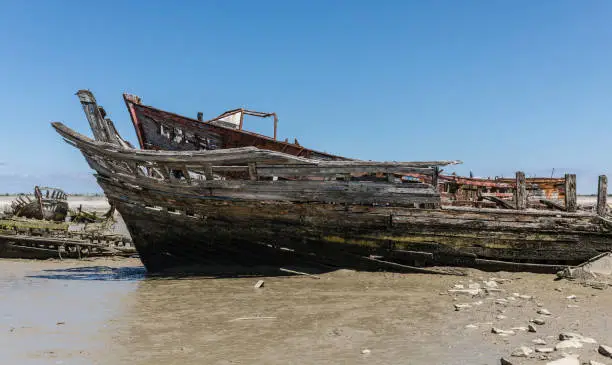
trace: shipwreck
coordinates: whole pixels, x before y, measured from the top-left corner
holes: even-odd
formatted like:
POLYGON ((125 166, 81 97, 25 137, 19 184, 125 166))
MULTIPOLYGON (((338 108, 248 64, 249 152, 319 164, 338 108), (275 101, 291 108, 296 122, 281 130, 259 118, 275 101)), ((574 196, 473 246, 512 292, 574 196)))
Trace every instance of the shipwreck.
POLYGON ((81 151, 109 200, 124 219, 143 264, 151 272, 201 272, 214 268, 231 271, 236 267, 280 266, 292 262, 308 263, 328 268, 351 267, 370 270, 419 271, 418 267, 437 264, 526 270, 555 271, 564 266, 578 263, 612 248, 612 232, 606 214, 606 176, 600 179, 600 199, 597 212, 577 211, 574 174, 565 179, 565 204, 560 209, 529 209, 525 175, 519 172, 511 183, 514 187, 512 208, 482 208, 443 205, 438 186, 440 168, 460 161, 390 162, 360 161, 316 151, 241 130, 240 123, 235 127, 183 117, 141 105, 139 99, 126 98, 143 149, 134 148, 122 138, 90 92, 82 90, 77 93, 94 134, 93 140, 58 122, 51 124, 64 140, 81 151), (404 177, 412 174, 428 176, 431 184, 404 177))
POLYGON ((112 219, 113 207, 104 216, 99 217, 94 213, 85 212, 80 208, 76 211, 70 211, 66 193, 58 188, 43 187, 35 186, 33 195, 20 194, 10 203, 10 208, 5 212, 0 213, 0 258, 48 259, 53 258, 81 258, 97 256, 132 255, 136 252, 131 244, 131 238, 109 232, 107 228, 112 219))

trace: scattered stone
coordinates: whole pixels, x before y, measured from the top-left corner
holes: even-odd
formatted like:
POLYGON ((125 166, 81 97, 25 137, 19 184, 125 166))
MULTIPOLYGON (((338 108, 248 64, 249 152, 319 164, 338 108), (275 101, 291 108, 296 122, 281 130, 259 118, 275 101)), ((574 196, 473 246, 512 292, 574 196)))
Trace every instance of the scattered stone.
POLYGON ((501 320, 508 318, 504 315, 499 314, 501 315, 496 316, 496 319, 501 320))
POLYGON ((555 289, 555 290, 561 292, 562 290, 562 289, 558 287, 556 288, 555 289))
POLYGON ((505 299, 498 299, 494 301, 496 302, 494 303, 502 305, 507 305, 508 303, 509 302, 505 299))
POLYGON ((528 295, 520 295, 519 298, 529 300, 533 298, 532 296, 528 295))
POLYGON ((535 338, 537 339, 532 340, 533 343, 537 345, 545 345, 548 343, 544 340, 539 338, 535 338))
POLYGON ((554 348, 546 347, 541 347, 539 348, 535 348, 535 351, 539 353, 551 353, 555 351, 555 349, 554 348))
POLYGON ((485 290, 488 294, 495 293, 499 293, 504 291, 503 289, 497 288, 485 288, 485 290))
POLYGON ((552 313, 546 309, 545 308, 541 308, 537 310, 537 312, 538 314, 547 315, 549 316, 553 314, 552 313))
POLYGON ((502 357, 500 360, 501 365, 515 365, 512 362, 502 357))
POLYGON ((543 303, 537 302, 536 301, 536 305, 539 307, 543 307, 543 303))
POLYGON ((475 296, 480 294, 482 290, 478 289, 449 289, 448 292, 454 294, 461 294, 475 296))
POLYGON ((608 286, 606 283, 599 282, 595 282, 590 284, 590 287, 594 289, 603 290, 608 286))
POLYGON ((259 280, 259 282, 258 280, 254 286, 254 288, 259 288, 264 287, 264 280, 259 280))
POLYGON ((65 321, 62 321, 58 322, 55 324, 59 326, 60 325, 64 325, 65 323, 65 321))
POLYGON ((511 356, 516 357, 528 357, 534 351, 530 348, 525 346, 521 346, 521 347, 514 350, 511 354, 511 356))
POLYGON ((567 296, 566 299, 571 300, 578 298, 575 296, 577 295, 569 295, 571 296, 567 296))
POLYGON ((464 289, 464 285, 462 284, 455 284, 454 287, 454 289, 464 289))
POLYGON ((509 301, 516 301, 516 298, 514 297, 507 297, 506 299, 509 301))
POLYGON ((497 288, 498 286, 497 282, 493 280, 489 280, 491 281, 483 281, 484 284, 487 289, 497 288))
POLYGON ((469 324, 464 327, 466 328, 471 328, 469 329, 473 328, 477 328, 477 326, 473 324, 469 324))
POLYGON ((514 335, 515 333, 514 331, 510 330, 504 330, 493 327, 491 332, 496 334, 505 335, 514 335))
POLYGON ((454 304, 455 310, 455 311, 459 311, 465 309, 466 309, 471 307, 471 305, 466 303, 464 304, 454 304))
POLYGON ((470 283, 469 285, 468 283, 468 288, 471 289, 476 289, 480 290, 481 287, 479 283, 470 283))
POLYGON ((579 360, 575 357, 571 357, 567 356, 569 357, 564 357, 560 359, 545 363, 547 364, 545 365, 580 365, 580 364, 579 360))
POLYGON ((536 327, 530 324, 528 326, 528 331, 533 333, 537 332, 536 327))
POLYGON ((595 339, 583 336, 583 335, 576 333, 568 332, 564 332, 559 335, 559 340, 563 341, 566 340, 574 340, 583 343, 587 343, 594 344, 598 342, 595 339))
POLYGON ((520 331, 528 331, 528 327, 520 326, 516 326, 518 327, 512 327, 511 330, 520 331))
POLYGON ((593 360, 590 360, 588 364, 591 365, 607 365, 593 360))
POLYGON ((545 320, 540 318, 536 318, 529 321, 537 325, 543 325, 545 324, 545 320))
POLYGON ((570 305, 572 304, 566 306, 569 308, 579 308, 579 306, 577 305, 570 305))
POLYGON ((477 302, 473 302, 472 305, 476 305, 478 306, 483 304, 483 301, 475 301, 477 302))
POLYGON ((559 350, 571 348, 582 348, 583 346, 581 342, 577 340, 573 339, 569 340, 564 340, 558 343, 555 347, 556 350, 559 350))
POLYGON ((371 350, 367 349, 363 349, 362 351, 361 349, 361 354, 370 354, 371 352, 371 350))
POLYGON ((518 293, 512 293, 512 296, 514 297, 518 297, 521 295, 518 293))
POLYGON ((612 358, 612 347, 605 345, 600 345, 598 349, 598 351, 601 355, 612 358))

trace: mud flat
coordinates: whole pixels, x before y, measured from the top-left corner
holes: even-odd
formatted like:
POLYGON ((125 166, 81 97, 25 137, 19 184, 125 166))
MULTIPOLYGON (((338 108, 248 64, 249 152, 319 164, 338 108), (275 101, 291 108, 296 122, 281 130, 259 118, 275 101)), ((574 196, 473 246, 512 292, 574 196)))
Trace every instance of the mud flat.
MULTIPOLYGON (((253 278, 173 278, 147 277, 138 259, 97 259, 88 261, 34 261, 0 260, 0 364, 375 364, 499 364, 502 356, 517 364, 546 364, 547 360, 509 356, 519 346, 555 347, 562 331, 578 332, 603 344, 612 344, 611 287, 600 290, 567 281, 554 281, 555 275, 515 273, 491 273, 469 270, 466 277, 358 272, 345 270, 319 275, 319 280, 304 276, 253 278), (476 296, 453 292, 458 287, 483 286, 493 277, 500 282, 490 293, 480 289, 476 296), (527 327, 533 318, 544 318, 545 324, 536 326, 536 333, 514 328, 527 327), (493 327, 515 332, 507 336, 491 333, 493 327), (544 340, 547 346, 535 346, 534 339, 544 340), (253 284, 264 279, 264 286, 256 289, 253 284), (470 304, 457 311, 455 304, 470 304), (537 314, 544 307, 551 315, 537 314)), ((579 354, 581 362, 594 360, 612 365, 612 360, 597 354, 597 344, 584 343, 582 348, 535 355, 557 359, 563 352, 579 354)))

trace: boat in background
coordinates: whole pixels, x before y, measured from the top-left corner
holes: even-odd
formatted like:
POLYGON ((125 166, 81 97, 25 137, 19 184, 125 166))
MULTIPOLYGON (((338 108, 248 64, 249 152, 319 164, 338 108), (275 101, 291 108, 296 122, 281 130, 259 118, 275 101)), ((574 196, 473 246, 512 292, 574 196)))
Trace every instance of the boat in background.
POLYGON ((15 216, 20 217, 61 222, 65 221, 68 211, 68 205, 67 196, 63 190, 56 188, 35 186, 33 196, 22 194, 18 195, 15 200, 11 202, 11 209, 10 213, 15 216))

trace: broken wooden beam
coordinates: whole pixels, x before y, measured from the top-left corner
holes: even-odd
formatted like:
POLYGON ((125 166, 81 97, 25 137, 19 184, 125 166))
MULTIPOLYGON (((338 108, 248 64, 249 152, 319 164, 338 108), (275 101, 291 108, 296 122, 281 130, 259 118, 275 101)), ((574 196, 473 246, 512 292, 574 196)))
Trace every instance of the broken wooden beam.
POLYGON ((597 208, 597 214, 600 216, 605 216, 607 211, 607 175, 600 175, 598 185, 597 208))
POLYGON ((577 204, 576 181, 576 174, 565 174, 565 205, 566 211, 571 212, 575 212, 577 209, 577 204))
POLYGON ((516 186, 514 198, 515 198, 515 205, 517 210, 522 210, 526 209, 527 205, 527 200, 526 181, 524 172, 518 171, 516 174, 516 186))

